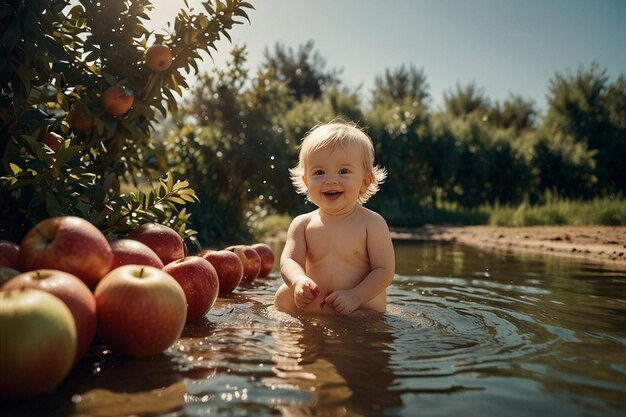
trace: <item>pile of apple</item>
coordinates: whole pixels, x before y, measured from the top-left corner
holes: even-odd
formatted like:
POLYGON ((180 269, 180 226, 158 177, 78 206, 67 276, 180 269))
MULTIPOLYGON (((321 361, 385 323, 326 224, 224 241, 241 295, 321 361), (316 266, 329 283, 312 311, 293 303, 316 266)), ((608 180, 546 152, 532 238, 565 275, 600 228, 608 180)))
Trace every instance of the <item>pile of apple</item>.
POLYGON ((109 242, 102 232, 86 220, 72 215, 44 219, 30 230, 19 245, 8 241, 0 241, 0 388, 0 396, 32 396, 52 390, 64 379, 74 365, 88 350, 97 332, 102 343, 115 354, 137 357, 149 356, 163 352, 178 340, 187 321, 206 316, 218 296, 231 293, 242 283, 250 283, 260 276, 268 276, 274 266, 274 253, 267 244, 239 245, 217 250, 205 250, 193 256, 186 255, 183 240, 176 231, 162 224, 143 224, 123 238, 109 242))

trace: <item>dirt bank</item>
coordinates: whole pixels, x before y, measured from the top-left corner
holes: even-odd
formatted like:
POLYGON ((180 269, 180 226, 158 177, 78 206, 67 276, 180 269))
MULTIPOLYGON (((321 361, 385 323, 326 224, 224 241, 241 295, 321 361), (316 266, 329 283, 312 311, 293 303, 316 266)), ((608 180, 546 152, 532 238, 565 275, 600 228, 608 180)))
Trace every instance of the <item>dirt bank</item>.
POLYGON ((499 250, 522 251, 577 258, 608 264, 622 268, 626 268, 626 227, 594 226, 551 226, 517 227, 469 226, 462 227, 452 226, 425 226, 417 229, 404 229, 396 228, 392 230, 393 237, 397 239, 417 239, 450 241, 487 248, 493 250, 499 250))

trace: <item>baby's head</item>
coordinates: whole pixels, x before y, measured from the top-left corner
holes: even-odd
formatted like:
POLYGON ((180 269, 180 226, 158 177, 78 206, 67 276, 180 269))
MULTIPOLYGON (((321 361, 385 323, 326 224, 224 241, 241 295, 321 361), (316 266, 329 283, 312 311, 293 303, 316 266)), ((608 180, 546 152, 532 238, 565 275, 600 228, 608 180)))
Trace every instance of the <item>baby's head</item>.
POLYGON ((296 167, 290 169, 291 179, 298 193, 307 195, 307 187, 303 180, 307 167, 310 155, 321 150, 343 148, 354 145, 360 149, 364 172, 371 177, 370 185, 359 195, 358 203, 363 204, 378 191, 380 185, 386 177, 386 170, 374 164, 374 148, 371 140, 367 134, 353 122, 349 122, 342 119, 335 119, 327 123, 322 123, 315 126, 305 135, 300 146, 299 161, 296 167))

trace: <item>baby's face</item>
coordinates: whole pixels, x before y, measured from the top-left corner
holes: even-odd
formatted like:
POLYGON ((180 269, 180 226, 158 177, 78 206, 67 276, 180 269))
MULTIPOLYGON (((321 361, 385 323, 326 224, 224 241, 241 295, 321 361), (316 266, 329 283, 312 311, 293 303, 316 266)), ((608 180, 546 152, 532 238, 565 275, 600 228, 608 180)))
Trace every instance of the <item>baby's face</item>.
POLYGON ((352 211, 356 205, 359 197, 369 185, 371 176, 365 171, 360 148, 356 145, 352 145, 345 148, 325 149, 312 153, 308 158, 306 170, 303 180, 307 186, 309 199, 323 211, 333 215, 346 214, 352 211))

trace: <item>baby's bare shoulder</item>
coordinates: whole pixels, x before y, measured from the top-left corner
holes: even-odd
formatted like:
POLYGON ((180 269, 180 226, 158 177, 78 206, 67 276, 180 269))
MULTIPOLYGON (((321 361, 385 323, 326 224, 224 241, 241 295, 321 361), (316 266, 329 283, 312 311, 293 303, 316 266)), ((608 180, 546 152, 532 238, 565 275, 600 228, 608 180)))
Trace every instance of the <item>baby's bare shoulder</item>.
POLYGON ((359 207, 360 211, 359 215, 362 216, 360 220, 364 222, 364 224, 374 226, 383 227, 387 228, 387 224, 384 218, 378 213, 374 211, 367 208, 361 206, 359 207))
POLYGON ((312 212, 301 214, 295 217, 292 221, 290 227, 293 228, 306 227, 314 216, 316 211, 312 211, 312 212))

